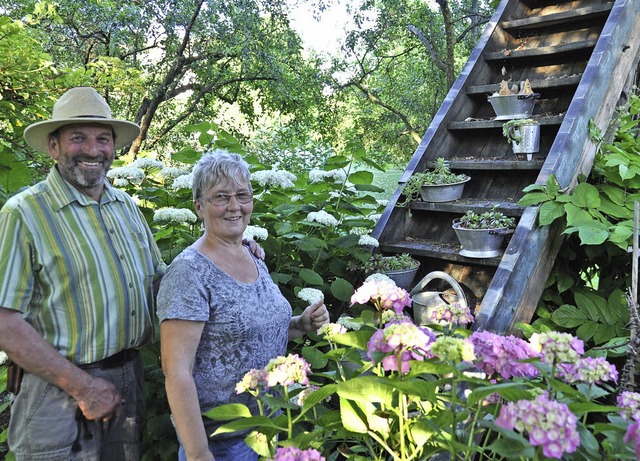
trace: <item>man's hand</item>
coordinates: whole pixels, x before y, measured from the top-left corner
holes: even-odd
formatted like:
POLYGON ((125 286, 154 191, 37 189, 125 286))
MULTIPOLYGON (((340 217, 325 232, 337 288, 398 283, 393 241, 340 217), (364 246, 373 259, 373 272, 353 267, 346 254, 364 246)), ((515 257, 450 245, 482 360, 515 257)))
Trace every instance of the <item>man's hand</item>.
POLYGON ((101 420, 106 421, 121 411, 123 401, 121 396, 117 390, 113 383, 102 378, 91 376, 86 387, 77 395, 72 395, 76 401, 86 420, 101 420))
POLYGON ((250 251, 254 254, 254 256, 262 260, 266 259, 265 258, 265 252, 264 250, 255 240, 251 239, 244 239, 243 238, 242 243, 249 246, 250 251))

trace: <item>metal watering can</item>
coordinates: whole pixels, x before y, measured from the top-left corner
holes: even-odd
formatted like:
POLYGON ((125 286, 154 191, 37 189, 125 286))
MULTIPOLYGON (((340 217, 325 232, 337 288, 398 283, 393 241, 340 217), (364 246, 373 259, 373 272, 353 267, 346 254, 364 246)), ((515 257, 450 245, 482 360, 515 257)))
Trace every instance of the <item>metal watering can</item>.
POLYGON ((438 308, 445 307, 455 302, 460 303, 464 308, 468 307, 467 299, 459 283, 447 273, 440 271, 433 271, 428 274, 411 290, 410 294, 413 302, 414 322, 418 325, 427 325, 437 323, 430 319, 431 313, 438 308), (451 295, 445 292, 429 291, 423 291, 429 283, 434 280, 445 280, 453 289, 456 295, 451 295), (449 303, 445 297, 445 293, 448 298, 453 299, 449 303))

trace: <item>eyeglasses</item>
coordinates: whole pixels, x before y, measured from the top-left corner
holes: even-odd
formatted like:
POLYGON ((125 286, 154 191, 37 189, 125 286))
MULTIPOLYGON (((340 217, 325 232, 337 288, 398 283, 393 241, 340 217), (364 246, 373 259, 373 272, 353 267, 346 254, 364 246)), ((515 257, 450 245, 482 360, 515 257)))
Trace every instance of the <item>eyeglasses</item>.
POLYGON ((249 192, 240 192, 236 194, 218 194, 207 197, 201 197, 200 199, 217 206, 227 205, 232 197, 235 197, 238 203, 243 204, 247 204, 253 200, 253 194, 249 192))

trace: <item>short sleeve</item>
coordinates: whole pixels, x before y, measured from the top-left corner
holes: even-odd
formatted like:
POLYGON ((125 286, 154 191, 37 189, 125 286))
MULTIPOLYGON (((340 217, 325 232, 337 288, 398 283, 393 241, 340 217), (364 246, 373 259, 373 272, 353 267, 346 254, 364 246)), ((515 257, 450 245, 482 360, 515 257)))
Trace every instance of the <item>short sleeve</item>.
POLYGON ((157 314, 160 322, 169 319, 175 319, 207 322, 210 316, 210 294, 202 281, 202 269, 192 260, 179 256, 178 255, 171 264, 161 281, 157 297, 157 314))
POLYGON ((0 306, 11 309, 19 310, 24 312, 29 304, 33 292, 34 282, 31 248, 25 227, 15 210, 9 210, 5 208, 0 213, 0 258, 0 306))

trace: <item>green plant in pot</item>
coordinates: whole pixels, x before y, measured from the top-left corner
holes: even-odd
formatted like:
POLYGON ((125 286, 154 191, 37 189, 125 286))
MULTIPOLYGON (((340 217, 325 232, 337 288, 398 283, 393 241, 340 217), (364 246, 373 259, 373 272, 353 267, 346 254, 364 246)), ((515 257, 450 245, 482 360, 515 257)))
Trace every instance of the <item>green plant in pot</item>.
POLYGON ((501 247, 504 241, 506 235, 512 233, 516 223, 514 217, 509 217, 497 210, 497 205, 490 210, 482 213, 477 213, 470 210, 460 218, 454 220, 452 226, 462 246, 460 253, 463 256, 474 258, 486 258, 499 256, 502 252, 501 247))
POLYGON ((515 154, 523 153, 527 154, 527 159, 532 160, 532 154, 539 151, 540 127, 538 121, 528 118, 511 120, 503 124, 502 131, 503 135, 511 145, 515 154))
POLYGON ((403 254, 389 255, 374 254, 369 261, 364 264, 363 268, 366 275, 370 275, 376 273, 383 273, 395 281, 397 285, 407 290, 409 290, 421 263, 406 253, 403 254))
POLYGON ((415 173, 407 180, 403 189, 403 193, 406 200, 398 205, 405 206, 408 202, 420 199, 429 202, 445 202, 459 199, 462 195, 464 184, 471 179, 469 176, 463 173, 455 173, 451 171, 448 164, 444 158, 441 157, 436 159, 435 165, 434 169, 415 173))

